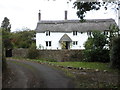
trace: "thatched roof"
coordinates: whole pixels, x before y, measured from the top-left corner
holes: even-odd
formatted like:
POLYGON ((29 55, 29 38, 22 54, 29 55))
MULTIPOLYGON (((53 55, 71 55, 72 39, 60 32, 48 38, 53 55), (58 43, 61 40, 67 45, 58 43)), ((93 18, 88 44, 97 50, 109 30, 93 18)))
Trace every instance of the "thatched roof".
POLYGON ((105 30, 109 30, 109 26, 113 24, 117 25, 116 24, 115 21, 112 19, 93 19, 91 20, 86 20, 86 22, 83 22, 83 23, 78 20, 65 20, 51 21, 39 21, 37 24, 36 31, 37 33, 42 32, 48 31, 55 32, 71 32, 73 31, 84 32, 92 30, 103 30, 101 31, 105 30))
POLYGON ((71 43, 72 39, 66 34, 64 34, 59 41, 59 42, 66 41, 70 41, 71 43))

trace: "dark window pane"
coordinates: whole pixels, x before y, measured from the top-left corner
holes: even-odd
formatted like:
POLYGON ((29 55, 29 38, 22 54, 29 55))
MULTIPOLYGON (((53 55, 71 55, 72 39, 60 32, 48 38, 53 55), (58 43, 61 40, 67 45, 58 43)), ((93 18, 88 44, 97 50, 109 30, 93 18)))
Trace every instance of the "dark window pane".
POLYGON ((46 41, 46 46, 48 46, 48 41, 46 41))
POLYGON ((49 46, 51 46, 51 41, 49 41, 49 46))
POLYGON ((76 42, 76 46, 78 44, 77 40, 76 42))

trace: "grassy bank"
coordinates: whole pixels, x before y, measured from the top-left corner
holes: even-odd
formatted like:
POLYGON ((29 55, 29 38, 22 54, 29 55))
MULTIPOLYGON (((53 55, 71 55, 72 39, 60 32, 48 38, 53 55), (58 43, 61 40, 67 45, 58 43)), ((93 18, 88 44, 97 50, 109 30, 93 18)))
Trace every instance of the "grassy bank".
POLYGON ((106 63, 94 62, 53 62, 52 60, 40 59, 34 59, 20 58, 14 58, 12 59, 25 60, 32 61, 40 63, 50 63, 56 65, 67 67, 67 66, 74 67, 78 68, 78 67, 92 69, 105 70, 110 71, 111 72, 116 71, 118 70, 112 69, 110 67, 110 63, 106 63))

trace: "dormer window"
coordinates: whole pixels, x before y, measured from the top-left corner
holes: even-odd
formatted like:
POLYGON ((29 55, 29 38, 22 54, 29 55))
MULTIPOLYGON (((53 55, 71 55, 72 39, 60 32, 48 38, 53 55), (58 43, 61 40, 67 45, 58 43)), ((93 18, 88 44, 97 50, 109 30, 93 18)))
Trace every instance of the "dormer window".
POLYGON ((46 36, 50 36, 50 31, 46 31, 46 36))
POLYGON ((77 31, 73 31, 73 36, 77 36, 77 31))

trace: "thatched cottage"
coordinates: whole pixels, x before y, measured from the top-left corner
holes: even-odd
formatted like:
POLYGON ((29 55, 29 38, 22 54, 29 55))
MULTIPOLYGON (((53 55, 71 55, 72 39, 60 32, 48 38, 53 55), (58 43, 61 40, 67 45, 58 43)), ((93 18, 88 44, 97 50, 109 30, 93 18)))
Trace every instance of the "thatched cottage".
POLYGON ((92 30, 98 30, 102 31, 106 34, 110 34, 109 33, 110 28, 109 30, 110 25, 115 24, 116 24, 114 20, 112 19, 98 19, 86 20, 86 22, 81 22, 78 20, 67 20, 67 11, 65 11, 65 20, 49 21, 50 20, 46 21, 48 20, 45 21, 41 20, 41 14, 39 11, 39 22, 37 23, 36 32, 36 43, 37 49, 49 49, 53 50, 60 49, 84 49, 84 44, 85 42, 88 38, 91 33, 92 30))

